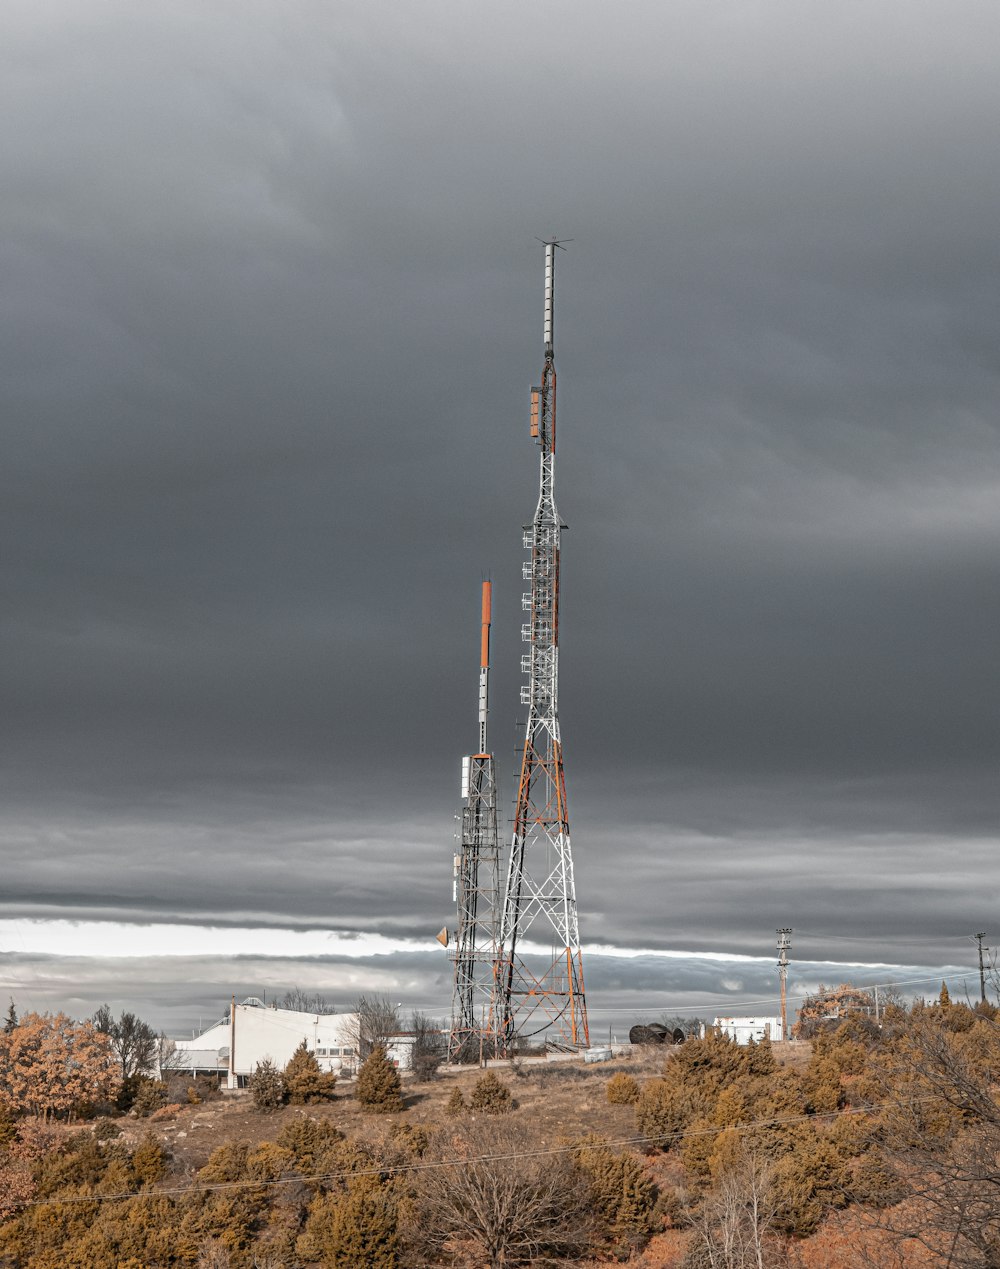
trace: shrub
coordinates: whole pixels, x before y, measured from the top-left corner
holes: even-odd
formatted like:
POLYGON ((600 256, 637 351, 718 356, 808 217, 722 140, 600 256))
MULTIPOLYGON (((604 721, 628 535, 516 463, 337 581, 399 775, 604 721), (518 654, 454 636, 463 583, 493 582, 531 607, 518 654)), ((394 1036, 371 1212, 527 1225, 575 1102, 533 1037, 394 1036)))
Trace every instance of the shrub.
POLYGON ((108 1141, 113 1140, 121 1136, 122 1131, 121 1126, 112 1119, 108 1117, 100 1117, 94 1122, 93 1134, 95 1139, 99 1141, 108 1141))
POLYGON ((638 1083, 632 1076, 623 1072, 617 1072, 608 1082, 606 1091, 608 1103, 619 1105, 635 1104, 638 1100, 640 1091, 638 1083))
POLYGON ((174 1117, 181 1110, 181 1106, 178 1102, 161 1106, 150 1114, 149 1119, 152 1121, 159 1121, 174 1117))
POLYGON ((163 1178, 167 1171, 169 1156, 160 1141, 151 1132, 147 1132, 134 1149, 131 1159, 132 1170, 141 1185, 150 1185, 163 1178))
POLYGON ((690 1099, 683 1087, 661 1078, 648 1081, 641 1090, 636 1105, 637 1128, 643 1136, 654 1139, 651 1143, 669 1151, 678 1135, 682 1133, 690 1119, 692 1110, 690 1099))
POLYGON ((197 1075, 192 1078, 190 1072, 172 1071, 168 1068, 163 1072, 167 1085, 168 1101, 181 1103, 198 1104, 195 1098, 202 1103, 221 1099, 222 1093, 218 1076, 197 1075))
POLYGON ((473 1111, 480 1111, 489 1115, 499 1115, 509 1113, 513 1108, 513 1101, 509 1090, 498 1078, 493 1071, 488 1071, 477 1080, 470 1097, 469 1108, 473 1111))
POLYGON ((269 1059, 265 1059, 257 1065, 250 1079, 249 1084, 255 1107, 265 1113, 272 1111, 284 1104, 285 1098, 284 1080, 273 1062, 269 1059))
POLYGON ((327 1119, 317 1120, 302 1116, 294 1119, 284 1125, 277 1137, 277 1143, 292 1152, 298 1169, 307 1175, 317 1169, 317 1161, 334 1146, 345 1140, 344 1135, 327 1119))
POLYGON ((460 1088, 456 1086, 452 1090, 445 1107, 445 1110, 448 1115, 454 1117, 463 1114, 467 1109, 466 1101, 460 1088))
POLYGON ((0 1097, 0 1150, 14 1141, 17 1135, 17 1118, 13 1109, 0 1097))
POLYGON ((140 1075, 132 1102, 132 1109, 141 1119, 149 1116, 166 1105, 166 1083, 146 1077, 140 1075))
POLYGON ((638 1160, 629 1152, 617 1152, 599 1138, 589 1138, 582 1143, 575 1153, 575 1162, 587 1180, 593 1207, 613 1240, 636 1247, 646 1240, 651 1232, 656 1195, 655 1187, 638 1160))
POLYGON ((384 1046, 376 1045, 362 1066, 357 1083, 357 1099, 364 1110, 371 1113, 393 1113, 405 1109, 401 1094, 401 1084, 399 1073, 388 1059, 384 1046))
POLYGON ((579 1174, 566 1155, 540 1156, 531 1153, 535 1142, 526 1128, 510 1117, 455 1127, 438 1139, 436 1157, 448 1166, 421 1170, 415 1179, 416 1241, 433 1263, 441 1263, 440 1255, 458 1247, 469 1257, 462 1262, 494 1268, 530 1264, 578 1262, 588 1242, 590 1218, 579 1174))
POLYGON ((347 1195, 324 1194, 314 1200, 304 1231, 298 1241, 298 1253, 304 1260, 318 1260, 329 1269, 395 1269, 399 1264, 399 1247, 397 1205, 392 1191, 372 1177, 363 1177, 351 1182, 347 1195))
POLYGON ((283 1076, 285 1099, 288 1103, 300 1105, 325 1102, 333 1099, 336 1077, 333 1073, 322 1071, 314 1053, 309 1050, 304 1039, 284 1069, 283 1076))

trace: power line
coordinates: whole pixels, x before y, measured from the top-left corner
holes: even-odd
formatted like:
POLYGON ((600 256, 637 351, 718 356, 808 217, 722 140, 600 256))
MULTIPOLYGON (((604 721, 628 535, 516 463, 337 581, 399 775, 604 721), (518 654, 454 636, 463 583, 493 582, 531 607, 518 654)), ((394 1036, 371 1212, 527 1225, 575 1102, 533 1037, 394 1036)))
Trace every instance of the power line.
MULTIPOLYGON (((720 1001, 704 1001, 695 1004, 675 1005, 667 1004, 660 1007, 659 1012, 682 1014, 693 1012, 708 1012, 722 1008, 748 1008, 757 1006, 778 1004, 780 998, 776 996, 752 1000, 736 999, 727 999, 720 1001)), ((938 973, 924 977, 907 979, 891 979, 884 982, 857 984, 861 990, 889 989, 897 987, 940 982, 941 975, 938 973)), ((634 1017, 635 1011, 622 1010, 604 1011, 602 1017, 613 1019, 634 1017)), ((810 992, 801 992, 788 994, 788 1000, 799 1001, 807 999, 816 993, 810 992)))

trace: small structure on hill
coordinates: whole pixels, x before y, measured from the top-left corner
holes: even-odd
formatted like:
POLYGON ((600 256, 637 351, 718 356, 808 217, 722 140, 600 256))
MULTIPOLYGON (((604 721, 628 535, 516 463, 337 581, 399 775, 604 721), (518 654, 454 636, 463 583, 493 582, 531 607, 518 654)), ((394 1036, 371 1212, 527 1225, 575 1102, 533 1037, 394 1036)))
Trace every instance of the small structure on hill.
POLYGON ((721 1033, 727 1035, 738 1044, 760 1043, 764 1039, 771 1041, 783 1041, 782 1025, 780 1017, 747 1017, 716 1017, 714 1025, 721 1033))
POLYGON ((234 1001, 228 1014, 195 1038, 177 1040, 169 1065, 171 1070, 224 1077, 229 1088, 243 1087, 261 1062, 268 1059, 282 1070, 302 1041, 315 1056, 321 1069, 340 1075, 353 1075, 359 1062, 356 1049, 358 1016, 354 1013, 318 1014, 266 1006, 257 998, 251 997, 238 1004, 234 1001))

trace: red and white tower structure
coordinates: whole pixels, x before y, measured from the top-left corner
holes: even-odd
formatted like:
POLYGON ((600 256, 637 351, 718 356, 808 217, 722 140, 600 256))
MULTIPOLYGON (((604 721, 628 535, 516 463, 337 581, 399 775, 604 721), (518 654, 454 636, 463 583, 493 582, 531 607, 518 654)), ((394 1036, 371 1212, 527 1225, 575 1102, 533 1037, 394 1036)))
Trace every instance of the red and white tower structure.
POLYGON ((556 435, 556 375, 554 359, 554 277, 557 240, 545 242, 544 327, 544 362, 540 386, 531 390, 531 434, 540 448, 540 494, 533 522, 524 531, 524 547, 531 553, 522 570, 531 588, 522 595, 522 607, 529 617, 521 636, 530 649, 521 659, 527 682, 522 688, 522 702, 529 708, 519 775, 511 851, 501 916, 495 987, 496 1034, 501 1051, 508 1051, 517 1038, 544 1037, 549 1043, 570 1048, 588 1047, 589 1038, 558 709, 559 583, 561 522, 554 499, 556 435))
POLYGON ((499 887, 499 845, 494 760, 487 743, 489 696, 490 640, 492 583, 484 580, 482 592, 478 722, 478 752, 462 759, 462 785, 461 844, 454 860, 454 897, 457 907, 452 1015, 448 1046, 449 1061, 470 1061, 484 1052, 491 1057, 498 1051, 495 1034, 496 1016, 492 1007, 497 939, 499 887))

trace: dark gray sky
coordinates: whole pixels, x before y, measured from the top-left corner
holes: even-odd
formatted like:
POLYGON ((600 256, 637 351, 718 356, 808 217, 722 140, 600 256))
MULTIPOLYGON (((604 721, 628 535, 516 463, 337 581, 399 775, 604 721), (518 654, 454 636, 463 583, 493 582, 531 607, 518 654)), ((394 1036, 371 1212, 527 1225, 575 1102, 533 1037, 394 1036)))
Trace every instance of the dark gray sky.
MULTIPOLYGON (((447 963, 434 970, 427 938, 448 920, 459 758, 474 743, 479 579, 495 579, 492 740, 509 790, 518 713, 521 531, 537 500, 537 454, 527 434, 527 393, 541 366, 541 236, 573 237, 557 267, 556 354, 561 383, 557 498, 564 519, 561 705, 582 938, 603 948, 770 957, 776 925, 823 933, 795 945, 808 960, 933 968, 970 963, 969 933, 990 928, 997 905, 1000 408, 1000 14, 993 3, 638 3, 475 6, 441 3, 14 3, 0 48, 0 388, 5 435, 2 487, 2 800, 4 989, 27 1003, 91 1011, 80 984, 188 1024, 243 972, 220 953, 130 959, 152 925, 371 932, 395 941, 397 961, 256 961, 245 983, 324 982, 333 997, 375 985, 431 1004, 448 999, 447 963), (59 919, 104 921, 66 940, 59 919)), ((636 960, 591 976, 596 1006, 645 999, 636 960)), ((661 979, 704 999, 705 961, 661 979)))

